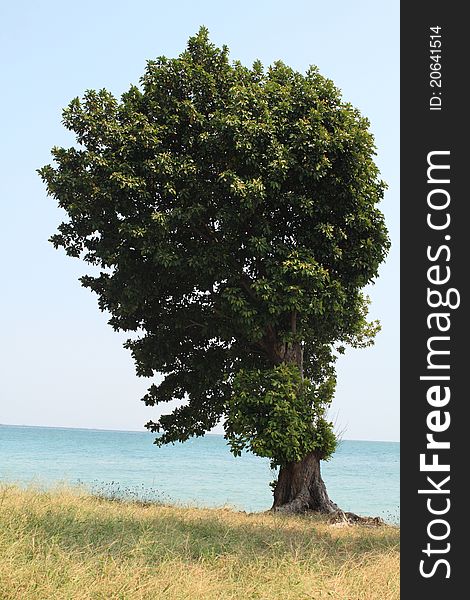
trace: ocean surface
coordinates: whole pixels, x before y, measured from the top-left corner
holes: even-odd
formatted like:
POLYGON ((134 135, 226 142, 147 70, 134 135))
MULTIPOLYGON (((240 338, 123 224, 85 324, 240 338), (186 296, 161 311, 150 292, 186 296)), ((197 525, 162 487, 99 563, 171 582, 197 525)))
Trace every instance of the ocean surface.
MULTIPOLYGON (((276 476, 269 466, 269 461, 249 454, 236 458, 231 455, 222 435, 209 435, 180 444, 159 448, 153 445, 154 435, 149 432, 136 432, 0 425, 0 482, 30 484, 46 488, 57 484, 82 485, 94 492, 114 497, 135 498, 211 507, 228 505, 249 512, 266 510, 271 507, 272 497, 269 483, 276 476)), ((387 442, 347 441, 343 440, 331 460, 322 464, 322 474, 330 496, 342 509, 370 516, 380 516, 389 522, 399 523, 399 443, 387 442)))

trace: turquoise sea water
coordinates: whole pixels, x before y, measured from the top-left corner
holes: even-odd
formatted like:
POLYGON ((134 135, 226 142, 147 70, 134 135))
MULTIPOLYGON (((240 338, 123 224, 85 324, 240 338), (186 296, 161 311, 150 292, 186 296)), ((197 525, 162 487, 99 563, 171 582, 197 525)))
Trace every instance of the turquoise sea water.
MULTIPOLYGON (((0 481, 33 484, 46 487, 59 483, 82 484, 96 491, 110 494, 208 506, 229 505, 245 511, 261 511, 270 508, 272 498, 269 483, 275 475, 270 469, 268 460, 247 454, 237 459, 230 454, 222 435, 209 435, 180 444, 158 448, 153 443, 154 435, 148 432, 132 432, 40 427, 0 426, 0 481)), ((391 522, 399 522, 399 443, 387 442, 342 441, 333 458, 323 464, 323 476, 330 496, 341 508, 366 515, 380 516, 391 522)))

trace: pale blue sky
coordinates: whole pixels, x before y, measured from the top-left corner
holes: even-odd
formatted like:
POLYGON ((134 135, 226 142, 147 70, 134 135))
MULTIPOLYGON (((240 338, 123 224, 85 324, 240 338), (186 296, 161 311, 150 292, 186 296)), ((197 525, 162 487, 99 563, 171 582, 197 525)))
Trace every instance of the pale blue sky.
POLYGON ((150 381, 136 378, 131 357, 121 344, 125 336, 114 333, 97 307, 97 298, 76 281, 85 266, 55 250, 47 241, 61 220, 61 213, 46 194, 35 169, 49 162, 52 145, 69 145, 74 141, 61 125, 61 109, 84 90, 104 87, 118 95, 141 77, 147 60, 160 55, 175 56, 183 50, 187 40, 202 24, 208 26, 213 42, 230 46, 231 57, 249 65, 258 58, 267 65, 278 58, 302 72, 313 63, 343 91, 344 98, 358 107, 370 119, 378 150, 377 161, 389 188, 382 206, 394 246, 377 284, 371 288, 372 317, 380 318, 384 327, 373 349, 349 351, 338 365, 338 388, 331 412, 345 439, 399 440, 399 277, 398 262, 399 226, 399 2, 358 1, 250 1, 226 2, 213 0, 164 2, 145 0, 83 0, 74 3, 52 0, 19 0, 0 5, 0 49, 2 92, 0 99, 1 134, 0 163, 1 233, 0 237, 1 295, 1 370, 0 423, 140 430, 148 419, 156 417, 157 409, 146 408, 139 401, 150 381))

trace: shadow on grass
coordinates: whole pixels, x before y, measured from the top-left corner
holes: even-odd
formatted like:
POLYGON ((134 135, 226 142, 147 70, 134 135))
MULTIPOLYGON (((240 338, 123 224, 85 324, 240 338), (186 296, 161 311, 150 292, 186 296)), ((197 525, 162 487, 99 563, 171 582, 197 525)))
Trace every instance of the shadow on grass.
POLYGON ((85 501, 61 505, 56 500, 46 506, 44 499, 37 508, 32 504, 26 507, 22 514, 22 535, 33 535, 44 553, 54 544, 68 553, 84 558, 100 555, 126 560, 131 558, 149 566, 165 560, 179 559, 188 563, 227 556, 243 562, 251 558, 274 561, 290 558, 305 561, 322 559, 338 567, 348 561, 360 561, 365 554, 387 552, 397 549, 399 533, 397 529, 390 527, 370 529, 359 526, 345 528, 340 531, 313 517, 299 517, 246 515, 233 512, 135 505, 94 498, 91 506, 85 501))

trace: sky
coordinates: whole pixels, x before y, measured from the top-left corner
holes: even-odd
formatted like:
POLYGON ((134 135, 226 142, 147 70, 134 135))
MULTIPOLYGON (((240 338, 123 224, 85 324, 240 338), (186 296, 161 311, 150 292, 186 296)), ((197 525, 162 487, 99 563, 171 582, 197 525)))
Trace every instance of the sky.
POLYGON ((1 282, 0 307, 1 347, 0 423, 127 430, 142 430, 146 420, 157 418, 161 408, 147 408, 139 401, 152 381, 136 377, 130 353, 121 346, 127 335, 114 333, 97 306, 97 297, 82 287, 76 279, 87 270, 84 264, 53 248, 48 240, 64 217, 47 193, 35 169, 51 162, 50 149, 55 145, 68 147, 75 141, 61 124, 61 112, 68 102, 88 89, 105 88, 118 96, 140 80, 147 60, 162 55, 174 58, 184 50, 188 38, 205 24, 214 43, 229 46, 231 58, 248 65, 258 58, 266 65, 280 59, 302 73, 313 63, 342 90, 343 96, 369 118, 377 147, 377 162, 388 187, 382 206, 393 247, 375 285, 367 289, 372 300, 371 317, 381 319, 382 329, 373 348, 348 351, 337 364, 338 384, 330 415, 343 439, 395 441, 399 439, 399 1, 362 0, 311 1, 239 0, 235 3, 216 0, 162 2, 155 0, 81 0, 73 3, 51 0, 1 2, 0 17, 1 96, 0 195, 1 206, 0 255, 1 282))

